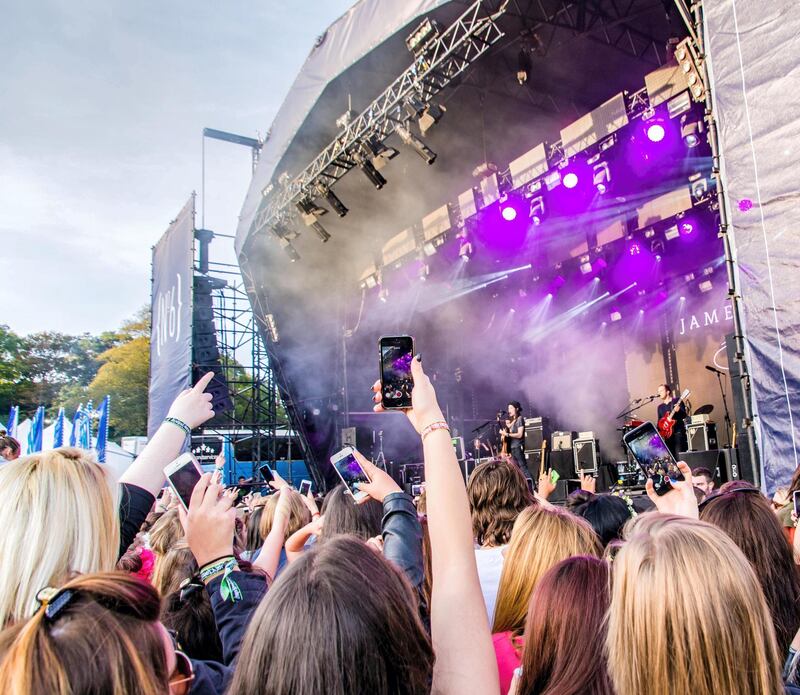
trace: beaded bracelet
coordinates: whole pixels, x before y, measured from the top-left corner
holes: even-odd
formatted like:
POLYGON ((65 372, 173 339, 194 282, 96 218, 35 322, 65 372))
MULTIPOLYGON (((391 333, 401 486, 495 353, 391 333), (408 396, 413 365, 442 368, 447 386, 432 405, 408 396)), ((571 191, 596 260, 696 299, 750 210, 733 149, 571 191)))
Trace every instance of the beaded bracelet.
POLYGON ((436 430, 441 430, 439 429, 450 431, 449 425, 446 421, 442 420, 438 420, 431 423, 424 427, 421 432, 421 438, 423 442, 427 435, 436 430))
POLYGON ((179 419, 174 417, 166 417, 163 422, 169 423, 179 428, 184 431, 185 435, 190 436, 191 434, 191 429, 186 423, 179 419))

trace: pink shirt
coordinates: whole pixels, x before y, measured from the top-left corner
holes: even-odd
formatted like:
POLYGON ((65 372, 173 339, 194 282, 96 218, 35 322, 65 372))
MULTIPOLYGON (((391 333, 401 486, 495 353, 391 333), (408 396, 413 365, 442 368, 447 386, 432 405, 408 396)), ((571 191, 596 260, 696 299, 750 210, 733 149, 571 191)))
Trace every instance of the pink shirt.
POLYGON ((509 690, 513 677, 514 670, 521 665, 521 658, 524 645, 524 637, 512 638, 512 633, 508 630, 507 632, 497 633, 493 635, 493 644, 498 666, 501 694, 505 695, 509 690))

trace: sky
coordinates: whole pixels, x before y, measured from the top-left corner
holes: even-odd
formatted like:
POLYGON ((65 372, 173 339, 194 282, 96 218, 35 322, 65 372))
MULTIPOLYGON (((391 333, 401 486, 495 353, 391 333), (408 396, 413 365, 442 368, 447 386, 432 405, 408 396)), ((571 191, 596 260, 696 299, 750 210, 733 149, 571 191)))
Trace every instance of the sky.
MULTIPOLYGON (((0 28, 0 264, 0 322, 20 334, 49 330, 73 334, 114 329, 149 301, 151 249, 195 189, 198 193, 198 212, 202 206, 202 128, 209 127, 254 137, 265 134, 316 38, 352 4, 354 0, 250 1, 205 2, 140 0, 124 3, 117 0, 41 0, 6 3, 0 28)), ((251 175, 250 149, 206 139, 205 228, 232 235, 251 175)), ((232 239, 217 239, 212 245, 212 260, 233 261, 232 239)))

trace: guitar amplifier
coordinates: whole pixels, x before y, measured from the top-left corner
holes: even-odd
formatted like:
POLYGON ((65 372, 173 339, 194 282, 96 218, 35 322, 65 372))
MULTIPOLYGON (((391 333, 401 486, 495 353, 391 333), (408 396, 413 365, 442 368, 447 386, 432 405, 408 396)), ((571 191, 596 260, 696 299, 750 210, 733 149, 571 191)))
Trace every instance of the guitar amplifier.
POLYGON ((540 450, 542 447, 542 442, 549 439, 551 431, 548 418, 542 417, 525 418, 525 426, 524 449, 526 451, 540 450))
MULTIPOLYGON (((561 479, 575 479, 575 473, 574 454, 571 448, 564 450, 551 450, 549 457, 549 467, 553 470, 557 471, 561 479)), ((536 479, 539 479, 537 474, 536 479)))
MULTIPOLYGON (((542 462, 542 449, 525 451, 524 456, 529 475, 534 481, 538 480, 540 466, 542 462)), ((548 452, 545 448, 544 466, 545 472, 549 467, 548 456, 548 452)))
POLYGON ((572 449, 572 441, 577 436, 575 432, 556 431, 552 433, 551 451, 563 451, 572 449))
MULTIPOLYGON (((576 476, 579 472, 596 474, 599 468, 598 459, 598 440, 591 438, 579 438, 574 440, 572 445, 574 456, 575 472, 576 476)), ((594 435, 591 432, 581 434, 594 435)))
POLYGON ((712 422, 697 424, 691 424, 687 426, 687 439, 689 451, 708 451, 717 449, 717 441, 716 424, 712 422))

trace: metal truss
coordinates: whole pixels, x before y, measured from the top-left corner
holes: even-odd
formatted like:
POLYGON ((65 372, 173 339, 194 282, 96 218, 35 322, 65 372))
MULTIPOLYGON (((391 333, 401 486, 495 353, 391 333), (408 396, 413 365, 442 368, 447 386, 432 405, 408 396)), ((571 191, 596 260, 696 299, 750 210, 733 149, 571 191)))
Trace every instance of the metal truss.
POLYGON ((230 412, 216 417, 201 429, 199 436, 201 442, 210 435, 225 436, 234 444, 240 456, 245 448, 255 467, 264 462, 274 467, 277 455, 277 428, 277 409, 278 395, 274 376, 245 288, 233 278, 239 275, 237 266, 212 262, 209 276, 227 280, 229 284, 212 292, 213 315, 221 364, 234 406, 230 412))
POLYGON ((507 14, 517 18, 532 31, 547 26, 568 31, 576 35, 581 35, 609 46, 632 57, 660 66, 666 61, 666 49, 661 39, 654 37, 630 24, 630 20, 657 9, 664 10, 664 0, 530 0, 524 3, 520 0, 514 0, 513 7, 507 14))
POLYGON ((413 97, 424 105, 453 80, 460 75, 504 35, 496 22, 506 9, 509 0, 504 1, 495 11, 490 9, 488 0, 476 0, 460 17, 435 39, 405 72, 401 75, 357 117, 298 175, 292 179, 278 192, 262 201, 251 225, 250 234, 255 234, 279 220, 291 204, 306 194, 314 194, 315 183, 327 188, 357 165, 354 155, 359 144, 368 138, 385 139, 410 118, 404 108, 407 97, 413 97))

